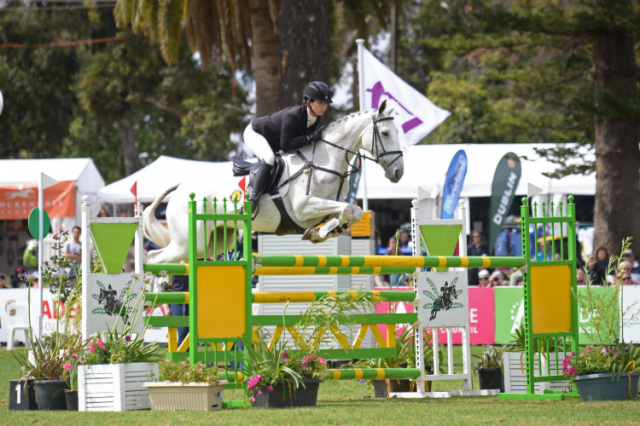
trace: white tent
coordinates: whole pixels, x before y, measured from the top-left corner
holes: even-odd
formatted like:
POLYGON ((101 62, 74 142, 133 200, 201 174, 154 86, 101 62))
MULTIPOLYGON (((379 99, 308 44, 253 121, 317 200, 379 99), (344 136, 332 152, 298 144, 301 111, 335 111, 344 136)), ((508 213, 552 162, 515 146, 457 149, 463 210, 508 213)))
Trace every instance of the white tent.
MULTIPOLYGON (((571 176, 560 179, 551 179, 543 176, 542 172, 553 172, 559 166, 537 156, 533 147, 543 147, 543 144, 458 144, 454 145, 419 145, 409 147, 404 156, 405 166, 405 174, 399 183, 393 184, 385 178, 383 168, 369 161, 366 168, 367 178, 367 191, 369 199, 416 199, 418 185, 431 193, 434 197, 438 195, 444 183, 444 178, 451 159, 458 150, 465 150, 468 160, 468 171, 461 194, 462 198, 485 197, 491 196, 491 186, 495 169, 502 156, 508 152, 514 152, 522 158, 522 175, 517 190, 517 195, 525 195, 529 182, 543 189, 543 194, 595 195, 595 174, 584 176, 571 176)), ((135 202, 129 190, 137 180, 138 195, 142 202, 150 203, 166 189, 181 182, 186 178, 196 177, 210 181, 213 187, 221 180, 238 178, 232 176, 232 162, 208 162, 178 159, 166 156, 162 156, 153 163, 128 177, 102 188, 98 193, 102 202, 118 204, 135 202)), ((356 196, 361 199, 364 192, 362 183, 356 196)))
POLYGON ((75 158, 71 159, 18 159, 0 160, 0 185, 31 184, 38 184, 40 171, 58 181, 75 181, 76 191, 76 218, 80 218, 82 199, 84 195, 88 195, 90 201, 98 210, 92 213, 97 214, 99 210, 98 191, 105 186, 105 182, 91 158, 75 158))
MULTIPOLYGON (((527 183, 531 183, 543 189, 543 194, 595 195, 595 174, 584 176, 570 176, 560 179, 552 179, 544 176, 542 172, 551 173, 559 167, 535 154, 534 148, 542 148, 545 144, 454 144, 452 145, 422 145, 410 146, 404 156, 405 174, 399 183, 393 184, 385 178, 383 169, 370 161, 366 168, 368 199, 412 199, 417 197, 417 187, 420 186, 436 196, 440 193, 450 161, 458 150, 464 150, 468 159, 468 170, 461 193, 461 198, 487 197, 491 196, 491 187, 496 167, 501 158, 508 152, 513 152, 522 158, 522 175, 515 195, 526 195, 527 183)), ((356 198, 363 199, 364 189, 361 181, 356 198)), ((584 156, 594 156, 590 152, 584 156)))
POLYGON ((146 167, 127 177, 102 188, 99 192, 100 199, 103 203, 122 204, 134 204, 134 197, 130 191, 134 183, 137 182, 137 194, 141 202, 146 203, 152 202, 164 191, 188 178, 194 178, 210 181, 213 187, 219 181, 225 179, 239 179, 232 176, 232 162, 209 162, 180 159, 166 156, 162 156, 146 167))

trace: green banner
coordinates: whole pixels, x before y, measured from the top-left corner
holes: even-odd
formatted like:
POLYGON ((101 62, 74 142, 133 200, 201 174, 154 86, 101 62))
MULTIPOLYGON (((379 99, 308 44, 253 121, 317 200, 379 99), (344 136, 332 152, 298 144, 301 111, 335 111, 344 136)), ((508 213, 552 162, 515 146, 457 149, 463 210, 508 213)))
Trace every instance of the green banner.
MULTIPOLYGON (((498 287, 494 289, 495 299, 495 340, 496 344, 505 344, 513 340, 513 336, 517 328, 522 324, 524 312, 523 299, 523 287, 498 287)), ((582 331, 583 327, 592 328, 591 315, 579 313, 580 329, 580 344, 597 343, 588 339, 582 331)), ((593 288, 594 293, 598 295, 610 288, 593 288)), ((580 287, 579 292, 583 293, 585 289, 580 287)))
MULTIPOLYGON (((358 187, 362 172, 358 172, 350 175, 348 181, 348 190, 347 194, 345 198, 345 202, 349 204, 354 204, 356 201, 356 195, 358 187)), ((362 159, 358 156, 352 160, 352 164, 356 169, 360 169, 362 165, 362 159)))
POLYGON ((489 250, 493 253, 496 240, 509 213, 521 175, 521 163, 519 157, 513 152, 506 153, 498 164, 495 171, 492 185, 490 215, 489 250))

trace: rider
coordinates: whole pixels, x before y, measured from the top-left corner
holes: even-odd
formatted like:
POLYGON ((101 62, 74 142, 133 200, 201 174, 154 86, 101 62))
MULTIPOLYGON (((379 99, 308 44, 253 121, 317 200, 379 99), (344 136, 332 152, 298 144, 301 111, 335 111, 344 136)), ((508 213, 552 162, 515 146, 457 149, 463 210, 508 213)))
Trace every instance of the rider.
POLYGON ((255 205, 262 194, 269 179, 275 160, 275 152, 281 151, 288 152, 296 150, 321 139, 321 132, 318 128, 318 121, 332 102, 330 89, 328 85, 319 81, 314 81, 307 85, 303 93, 303 105, 292 106, 266 116, 254 119, 244 132, 244 140, 255 156, 262 161, 251 181, 251 188, 250 201, 255 205))

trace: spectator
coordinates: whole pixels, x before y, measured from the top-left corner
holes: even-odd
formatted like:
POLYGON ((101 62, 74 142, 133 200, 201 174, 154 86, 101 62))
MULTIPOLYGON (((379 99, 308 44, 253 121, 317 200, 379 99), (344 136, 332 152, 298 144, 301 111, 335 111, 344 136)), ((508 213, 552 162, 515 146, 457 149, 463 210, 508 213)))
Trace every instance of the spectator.
MULTIPOLYGON (((515 286, 522 285, 522 283, 518 284, 518 280, 521 280, 523 276, 523 271, 519 268, 514 268, 514 270, 511 275, 509 279, 509 286, 515 286)), ((525 269, 526 272, 526 268, 522 268, 525 269)))
MULTIPOLYGON (((489 250, 484 240, 484 237, 481 232, 477 231, 472 231, 472 242, 468 245, 467 250, 467 256, 489 256, 489 250)), ((468 268, 469 285, 479 285, 478 279, 480 276, 479 272, 479 268, 468 268)))
POLYGON ((7 288, 6 285, 6 278, 4 274, 0 272, 0 289, 4 289, 7 288))
POLYGON ((82 244, 80 240, 81 232, 81 227, 75 226, 72 231, 72 240, 65 242, 64 247, 64 257, 70 260, 71 273, 75 278, 75 271, 80 265, 82 258, 82 244))
POLYGON ((599 247, 596 251, 595 255, 596 263, 598 263, 604 271, 607 271, 609 264, 609 255, 607 249, 604 247, 599 247))
POLYGON ((586 285, 586 283, 585 274, 583 269, 577 269, 576 278, 576 282, 578 286, 582 285, 586 285))
POLYGON ((491 287, 495 287, 502 286, 504 285, 503 280, 504 280, 504 276, 502 272, 497 270, 492 273, 490 279, 490 281, 491 287))
POLYGON ((20 266, 15 269, 15 275, 11 277, 11 287, 16 289, 19 288, 27 288, 28 284, 25 278, 25 268, 21 266, 20 266))
POLYGON ((640 266, 639 262, 635 260, 635 255, 632 249, 627 249, 623 255, 624 260, 629 263, 632 267, 630 274, 634 282, 640 282, 640 266))
POLYGON ((516 278, 515 282, 515 286, 523 286, 523 282, 524 278, 523 274, 520 273, 516 278))
POLYGON ((406 231, 401 231, 399 245, 400 250, 407 249, 411 249, 411 241, 409 237, 409 233, 406 231))
POLYGON ((102 218, 106 217, 110 217, 109 213, 108 212, 104 206, 102 206, 100 211, 98 215, 98 217, 102 217, 102 218))
MULTIPOLYGON (((542 241, 539 241, 538 246, 537 261, 541 261, 545 260, 545 244, 544 240, 540 240, 542 241)), ((552 241, 551 239, 547 239, 546 244, 546 261, 550 261, 553 260, 552 257, 552 241)))
POLYGON ((617 277, 620 283, 621 281, 622 285, 638 285, 638 282, 634 281, 631 274, 628 270, 622 270, 622 271, 618 273, 617 277))
MULTIPOLYGON (((186 276, 172 276, 173 284, 173 292, 189 292, 189 277, 185 275, 186 276)), ((176 316, 180 317, 185 316, 189 317, 189 304, 171 304, 169 305, 171 316, 176 316)), ((187 327, 177 327, 178 341, 177 343, 179 347, 188 334, 190 329, 187 327)))
POLYGON ((395 256, 396 254, 397 241, 395 237, 391 236, 393 237, 390 237, 388 247, 385 253, 385 255, 395 256))
POLYGON ((587 262, 588 274, 588 278, 592 285, 603 285, 606 281, 606 276, 605 278, 606 272, 602 267, 598 265, 594 257, 590 257, 587 262))
POLYGON ((488 272, 485 268, 478 273, 478 282, 479 282, 478 286, 482 288, 490 287, 491 285, 490 280, 489 282, 490 277, 489 270, 488 272))

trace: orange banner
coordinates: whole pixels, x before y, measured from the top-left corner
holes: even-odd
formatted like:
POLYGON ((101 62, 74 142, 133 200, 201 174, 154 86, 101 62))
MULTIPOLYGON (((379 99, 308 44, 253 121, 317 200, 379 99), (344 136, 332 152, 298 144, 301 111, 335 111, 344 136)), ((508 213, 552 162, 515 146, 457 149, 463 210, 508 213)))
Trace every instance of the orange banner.
MULTIPOLYGON (((32 209, 38 206, 38 185, 29 184, 31 185, 23 185, 21 189, 18 185, 10 185, 0 186, 0 220, 27 219, 32 209)), ((50 217, 75 217, 75 181, 62 181, 55 185, 44 190, 43 200, 45 209, 50 217)))

